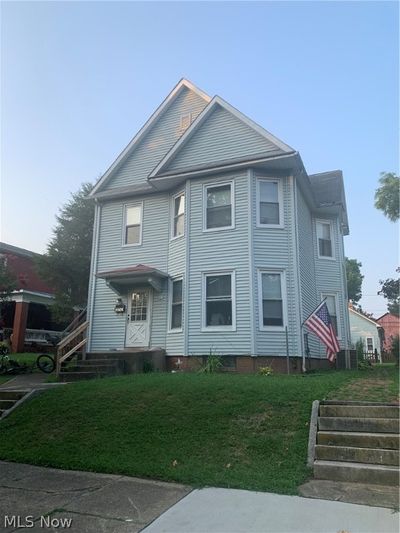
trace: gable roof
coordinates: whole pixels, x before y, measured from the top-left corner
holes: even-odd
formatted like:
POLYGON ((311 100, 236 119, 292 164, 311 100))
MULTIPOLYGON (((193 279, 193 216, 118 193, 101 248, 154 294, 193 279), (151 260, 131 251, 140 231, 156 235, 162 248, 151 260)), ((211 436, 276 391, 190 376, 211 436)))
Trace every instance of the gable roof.
POLYGON ((228 150, 219 154, 221 164, 225 164, 231 160, 238 159, 238 155, 248 159, 292 154, 296 151, 247 117, 220 97, 216 95, 154 169, 149 176, 149 180, 160 175, 167 175, 179 171, 176 164, 177 159, 187 152, 179 163, 187 168, 187 164, 190 159, 190 152, 193 144, 198 140, 198 145, 191 150, 197 155, 192 161, 192 168, 198 166, 200 160, 204 163, 204 152, 211 156, 215 167, 215 161, 212 149, 216 144, 213 134, 217 137, 223 136, 223 141, 228 150), (225 119, 230 121, 231 130, 225 127, 225 123, 217 118, 207 131, 206 129, 218 113, 224 113, 225 119), (252 152, 246 151, 246 134, 250 144, 254 145, 252 152), (237 135, 234 130, 241 126, 241 136, 237 135), (242 146, 244 150, 242 154, 238 153, 238 148, 242 146), (198 157, 201 151, 202 156, 198 157), (236 157, 232 157, 233 153, 236 157))
POLYGON ((370 322, 376 326, 376 327, 380 328, 382 327, 376 320, 372 319, 350 307, 349 306, 349 311, 362 318, 370 322))
POLYGON ((98 181, 91 192, 89 196, 95 196, 98 192, 108 181, 118 167, 122 164, 153 126, 156 123, 175 100, 182 90, 188 89, 194 92, 208 103, 211 99, 209 96, 198 88, 187 79, 183 78, 178 83, 139 131, 98 181))

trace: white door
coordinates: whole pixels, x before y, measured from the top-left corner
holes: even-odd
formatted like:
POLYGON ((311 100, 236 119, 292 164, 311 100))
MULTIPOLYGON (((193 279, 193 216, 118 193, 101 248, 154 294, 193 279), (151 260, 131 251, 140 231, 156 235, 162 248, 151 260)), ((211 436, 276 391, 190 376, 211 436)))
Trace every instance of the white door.
POLYGON ((131 293, 128 303, 127 323, 126 334, 126 347, 149 347, 151 317, 150 294, 150 289, 137 289, 131 293))

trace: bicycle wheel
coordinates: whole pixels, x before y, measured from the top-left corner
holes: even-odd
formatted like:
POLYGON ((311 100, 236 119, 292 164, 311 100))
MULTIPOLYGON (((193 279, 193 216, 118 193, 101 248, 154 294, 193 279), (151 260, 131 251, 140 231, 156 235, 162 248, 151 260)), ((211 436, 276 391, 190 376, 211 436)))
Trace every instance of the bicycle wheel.
POLYGON ((39 369, 40 370, 45 373, 50 373, 54 371, 55 367, 55 362, 53 358, 50 355, 46 354, 41 354, 43 355, 39 355, 36 361, 36 364, 39 369))

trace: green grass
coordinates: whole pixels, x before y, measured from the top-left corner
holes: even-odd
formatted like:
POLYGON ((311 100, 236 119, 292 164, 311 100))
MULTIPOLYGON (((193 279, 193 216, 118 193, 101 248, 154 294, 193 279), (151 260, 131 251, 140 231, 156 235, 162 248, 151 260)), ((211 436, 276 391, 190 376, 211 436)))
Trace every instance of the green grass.
POLYGON ((394 381, 395 368, 362 372, 323 372, 306 376, 258 375, 139 374, 77 383, 47 391, 27 402, 0 423, 0 459, 64 468, 123 474, 185 483, 195 486, 223 486, 295 494, 298 486, 311 474, 306 465, 308 426, 312 401, 343 394, 352 381, 385 375, 382 379, 394 381))

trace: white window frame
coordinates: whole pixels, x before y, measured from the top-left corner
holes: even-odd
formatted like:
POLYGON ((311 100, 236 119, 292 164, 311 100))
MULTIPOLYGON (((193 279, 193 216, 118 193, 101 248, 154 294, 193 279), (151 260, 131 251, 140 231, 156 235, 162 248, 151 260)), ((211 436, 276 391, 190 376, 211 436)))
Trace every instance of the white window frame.
POLYGON ((316 219, 315 232, 316 230, 316 240, 318 259, 327 260, 333 261, 336 260, 335 253, 335 238, 334 225, 332 220, 328 219, 324 220, 325 219, 316 219), (330 225, 330 232, 331 242, 332 256, 324 256, 320 255, 319 245, 318 226, 320 224, 330 225))
POLYGON ((123 204, 123 214, 122 235, 122 247, 134 247, 142 245, 143 227, 143 202, 134 202, 136 203, 123 204), (125 242, 126 237, 127 217, 127 209, 133 207, 140 207, 140 223, 139 242, 130 244, 125 242))
POLYGON ((171 204, 170 235, 170 239, 171 241, 184 237, 185 233, 185 229, 186 207, 186 200, 185 193, 184 191, 180 191, 180 192, 172 196, 171 200, 171 204), (183 234, 174 236, 174 231, 175 209, 175 200, 183 195, 184 199, 184 214, 183 212, 184 219, 183 234))
POLYGON ((321 292, 320 296, 321 300, 321 303, 327 296, 331 296, 334 297, 335 303, 336 314, 337 322, 337 338, 338 340, 342 340, 341 319, 339 304, 339 300, 338 293, 336 292, 321 292))
POLYGON ((264 268, 257 269, 258 291, 258 302, 259 324, 259 331, 268 331, 270 332, 275 331, 280 332, 284 331, 288 324, 287 301, 287 294, 286 273, 286 269, 264 268), (264 325, 263 320, 263 305, 262 282, 262 274, 279 274, 281 282, 282 307, 283 317, 283 326, 272 326, 264 325))
POLYGON ((256 227, 261 228, 276 228, 280 229, 284 228, 284 220, 283 197, 283 187, 281 178, 263 177, 257 177, 256 180, 256 227), (279 224, 262 224, 260 221, 260 200, 261 202, 260 184, 262 182, 272 182, 278 184, 278 192, 279 214, 279 224))
POLYGON ((374 353, 375 349, 375 345, 374 338, 372 335, 369 335, 365 337, 365 352, 368 353, 374 353), (372 352, 368 351, 368 339, 371 339, 372 341, 372 352))
POLYGON ((168 333, 174 334, 183 332, 184 308, 184 299, 185 289, 183 275, 169 279, 169 291, 168 314, 168 333), (172 316, 173 294, 173 283, 178 281, 182 281, 182 307, 181 328, 172 328, 172 316))
POLYGON ((222 231, 231 230, 235 228, 235 192, 234 183, 233 179, 228 181, 215 182, 203 184, 203 232, 215 232, 222 231), (226 185, 230 185, 231 189, 231 226, 223 226, 215 228, 207 228, 207 190, 210 188, 214 188, 226 186, 226 185))
POLYGON ((214 270, 212 271, 202 272, 202 308, 201 331, 206 332, 236 331, 236 274, 235 270, 214 270), (224 275, 231 275, 231 288, 232 310, 232 325, 210 326, 206 326, 206 281, 207 277, 212 276, 221 276, 224 275))

